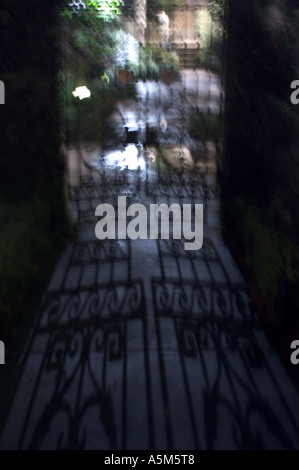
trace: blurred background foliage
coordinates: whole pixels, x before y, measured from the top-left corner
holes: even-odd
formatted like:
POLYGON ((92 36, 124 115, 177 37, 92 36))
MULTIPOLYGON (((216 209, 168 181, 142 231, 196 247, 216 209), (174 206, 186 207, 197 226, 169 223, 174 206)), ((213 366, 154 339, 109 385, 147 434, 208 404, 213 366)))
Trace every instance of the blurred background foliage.
POLYGON ((217 2, 211 2, 208 8, 203 8, 196 12, 196 28, 199 44, 197 58, 199 66, 221 74, 221 60, 223 49, 223 19, 220 13, 223 11, 223 6, 217 2))
POLYGON ((113 111, 115 102, 115 90, 109 85, 114 76, 113 68, 118 51, 123 47, 117 34, 120 29, 120 2, 116 0, 110 0, 105 2, 95 1, 87 2, 79 8, 66 5, 62 13, 60 22, 61 40, 61 69, 60 73, 61 83, 60 99, 64 113, 64 138, 68 139, 68 134, 76 132, 79 138, 100 141, 103 137, 103 121, 113 111), (91 92, 90 98, 80 102, 79 98, 75 98, 72 94, 76 87, 85 85, 91 92))
POLYGON ((159 77, 161 68, 173 71, 179 78, 180 74, 181 66, 180 59, 177 53, 173 50, 168 50, 155 44, 148 44, 144 47, 140 46, 139 51, 139 60, 138 64, 131 66, 135 74, 136 78, 149 79, 156 79, 159 77))

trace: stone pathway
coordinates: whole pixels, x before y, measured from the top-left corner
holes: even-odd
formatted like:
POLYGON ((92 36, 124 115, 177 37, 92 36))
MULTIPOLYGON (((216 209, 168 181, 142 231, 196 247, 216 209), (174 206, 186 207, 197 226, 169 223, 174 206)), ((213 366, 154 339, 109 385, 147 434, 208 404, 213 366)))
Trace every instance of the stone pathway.
POLYGON ((119 139, 105 149, 90 145, 68 150, 70 207, 79 227, 77 240, 67 246, 53 273, 23 357, 23 369, 0 442, 0 449, 171 449, 299 449, 299 397, 274 351, 270 347, 256 316, 251 310, 243 278, 220 234, 214 162, 193 161, 189 149, 197 150, 186 129, 186 118, 189 107, 209 103, 217 106, 217 78, 210 77, 215 90, 206 99, 197 91, 202 75, 191 72, 171 88, 152 83, 138 84, 139 100, 121 105, 110 123, 119 139), (153 240, 98 240, 95 235, 95 208, 102 203, 111 203, 116 209, 119 196, 126 196, 128 204, 141 203, 148 209, 152 203, 204 204, 204 246, 198 251, 185 251, 184 240, 163 239, 153 240), (159 145, 146 142, 146 136, 152 132, 159 145))

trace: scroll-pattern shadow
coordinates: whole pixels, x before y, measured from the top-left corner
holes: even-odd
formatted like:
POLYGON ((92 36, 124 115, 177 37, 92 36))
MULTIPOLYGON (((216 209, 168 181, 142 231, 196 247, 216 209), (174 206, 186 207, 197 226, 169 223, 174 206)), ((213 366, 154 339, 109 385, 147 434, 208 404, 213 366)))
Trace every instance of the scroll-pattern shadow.
MULTIPOLYGON (((130 387, 128 369, 132 367, 128 351, 132 346, 134 330, 144 339, 144 346, 134 363, 144 371, 145 405, 151 403, 150 390, 148 380, 147 337, 145 317, 145 301, 143 282, 130 279, 130 248, 128 242, 120 246, 119 242, 100 243, 87 241, 74 244, 67 267, 59 288, 49 289, 42 305, 40 319, 34 332, 29 350, 33 356, 40 344, 44 350, 41 361, 35 368, 34 382, 30 384, 30 396, 17 448, 37 449, 42 448, 69 449, 102 448, 110 449, 126 448, 128 399, 130 399, 130 387), (106 262, 110 267, 110 274, 105 281, 101 281, 101 269, 106 262), (96 432, 97 442, 90 441, 90 424, 91 420, 96 432), (79 269, 78 285, 70 285, 69 281, 74 279, 74 270, 79 269), (85 269, 90 270, 89 283, 86 283, 87 276, 82 274, 85 269), (124 280, 116 280, 118 270, 124 274, 124 280)), ((139 409, 145 422, 151 423, 147 407, 139 409)), ((25 376, 30 372, 29 360, 26 365, 25 376)))
POLYGON ((279 382, 269 346, 264 337, 259 323, 250 308, 245 287, 242 283, 232 283, 212 241, 206 238, 203 249, 198 252, 185 252, 180 241, 159 240, 159 249, 162 277, 152 280, 152 285, 164 406, 169 411, 165 424, 169 449, 176 448, 179 437, 177 429, 177 384, 182 383, 179 395, 186 397, 180 403, 185 434, 188 429, 192 440, 190 448, 217 449, 221 448, 240 449, 295 448, 298 443, 299 429, 291 405, 284 393, 284 385, 279 382), (173 367, 176 371, 175 376, 170 372, 173 367))

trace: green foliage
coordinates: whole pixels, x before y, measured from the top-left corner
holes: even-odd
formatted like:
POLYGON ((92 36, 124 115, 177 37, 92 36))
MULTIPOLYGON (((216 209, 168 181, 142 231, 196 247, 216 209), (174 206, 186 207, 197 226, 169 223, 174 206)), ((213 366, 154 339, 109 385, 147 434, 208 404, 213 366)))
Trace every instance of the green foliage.
POLYGON ((205 48, 209 47, 212 33, 213 33, 214 27, 212 18, 208 9, 200 9, 197 11, 196 18, 196 25, 201 44, 201 47, 205 48))
MULTIPOLYGON (((0 238, 0 326, 4 329, 14 322, 21 306, 31 281, 33 280, 39 270, 43 269, 43 264, 51 254, 51 257, 58 253, 59 246, 64 242, 60 232, 59 237, 53 236, 53 221, 52 208, 50 203, 44 199, 36 198, 35 199, 17 203, 9 204, 2 202, 0 205, 0 221, 1 225, 0 238)), ((63 230, 63 220, 59 229, 63 230)), ((56 231, 58 227, 56 224, 56 231)))
POLYGON ((139 62, 138 66, 131 65, 131 67, 134 71, 136 76, 145 79, 147 78, 154 79, 158 78, 159 76, 160 67, 179 73, 180 69, 180 60, 176 52, 171 50, 166 49, 152 44, 149 44, 144 47, 140 46, 139 51, 139 62))
POLYGON ((84 4, 77 7, 70 4, 64 8, 62 12, 61 11, 62 16, 69 19, 84 16, 85 13, 88 12, 96 13, 96 16, 102 20, 108 22, 114 21, 116 17, 121 14, 121 10, 122 2, 119 0, 91 0, 88 2, 83 2, 84 4))
POLYGON ((66 13, 68 9, 64 12, 62 19, 62 32, 61 43, 62 47, 61 96, 61 101, 64 111, 64 119, 66 123, 66 129, 76 130, 80 138, 91 140, 102 141, 104 121, 107 116, 113 112, 115 101, 117 96, 112 82, 114 59, 119 48, 118 30, 119 22, 117 17, 120 12, 120 2, 116 0, 102 2, 96 1, 89 2, 86 9, 80 9, 79 14, 70 15, 66 13), (91 91, 91 97, 81 101, 71 95, 75 88, 84 85, 91 91))
POLYGON ((88 3, 88 6, 92 6, 98 13, 98 16, 106 21, 110 21, 114 19, 115 15, 120 15, 121 13, 121 4, 120 0, 93 0, 88 3))
POLYGON ((262 299, 271 315, 270 321, 275 323, 281 321, 279 317, 285 300, 285 295, 288 285, 292 285, 299 282, 299 248, 297 244, 292 242, 283 227, 277 227, 275 224, 275 211, 274 207, 261 205, 258 207, 244 197, 239 197, 229 201, 228 205, 229 209, 227 232, 228 239, 234 238, 234 243, 241 243, 242 248, 238 255, 242 254, 243 262, 243 266, 250 275, 254 282, 255 296, 257 300, 262 299), (233 238, 229 233, 233 229, 233 238))
POLYGON ((221 121, 220 117, 218 113, 206 112, 202 112, 192 109, 189 115, 189 127, 190 135, 196 139, 202 141, 213 140, 216 144, 219 140, 221 133, 221 121))
POLYGON ((75 73, 79 64, 79 72, 81 72, 85 65, 85 71, 92 76, 102 75, 107 67, 112 61, 117 43, 114 26, 107 22, 100 16, 95 8, 89 8, 80 11, 80 15, 66 16, 63 17, 62 31, 62 58, 65 66, 69 68, 75 73))
POLYGON ((140 46, 139 51, 139 62, 138 67, 136 67, 137 76, 144 79, 149 78, 157 78, 159 75, 159 66, 154 57, 153 47, 148 46, 144 47, 140 46))
POLYGON ((227 4, 227 0, 212 0, 208 5, 208 10, 214 23, 218 24, 218 27, 225 27, 225 11, 227 4))
MULTIPOLYGON (((222 25, 214 11, 211 9, 213 4, 209 4, 207 8, 203 8, 197 11, 196 16, 196 28, 200 46, 197 55, 197 59, 200 65, 216 72, 220 72, 220 68, 222 49, 222 25)), ((219 14, 222 9, 222 4, 217 4, 219 11, 217 10, 219 14)))
POLYGON ((175 51, 171 50, 168 50, 164 48, 161 47, 156 50, 155 58, 158 63, 163 67, 176 72, 179 72, 181 68, 180 60, 178 55, 175 51))
POLYGON ((90 140, 101 141, 104 137, 104 130, 103 126, 106 119, 113 111, 118 97, 114 89, 114 85, 100 78, 87 81, 87 87, 91 90, 91 95, 90 99, 80 101, 77 99, 74 100, 80 118, 77 122, 78 131, 83 140, 90 140))

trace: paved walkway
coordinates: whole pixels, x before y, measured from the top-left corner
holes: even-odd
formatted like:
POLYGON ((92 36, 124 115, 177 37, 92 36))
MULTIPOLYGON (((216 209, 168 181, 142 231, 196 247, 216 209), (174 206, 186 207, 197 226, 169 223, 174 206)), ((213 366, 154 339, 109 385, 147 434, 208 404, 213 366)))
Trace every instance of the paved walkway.
MULTIPOLYGON (((42 301, 39 315, 24 353, 23 369, 0 442, 1 449, 187 449, 299 449, 299 397, 275 353, 270 347, 257 318, 251 310, 243 278, 220 235, 215 170, 212 159, 203 163, 200 146, 187 134, 186 119, 190 106, 199 106, 203 96, 186 86, 195 78, 191 71, 184 84, 176 84, 171 88, 152 83, 138 85, 139 100, 120 105, 110 124, 111 148, 84 146, 68 150, 70 207, 79 227, 77 240, 67 246, 56 267, 42 301), (199 251, 186 251, 182 240, 98 240, 95 236, 95 206, 105 202, 117 207, 117 196, 127 196, 127 205, 140 202, 147 208, 153 203, 204 204, 204 244, 199 251), (147 135, 154 135, 159 145, 152 143, 145 145, 147 135), (190 157, 198 152, 198 162, 190 157)), ((213 99, 210 94, 205 103, 213 99)))

